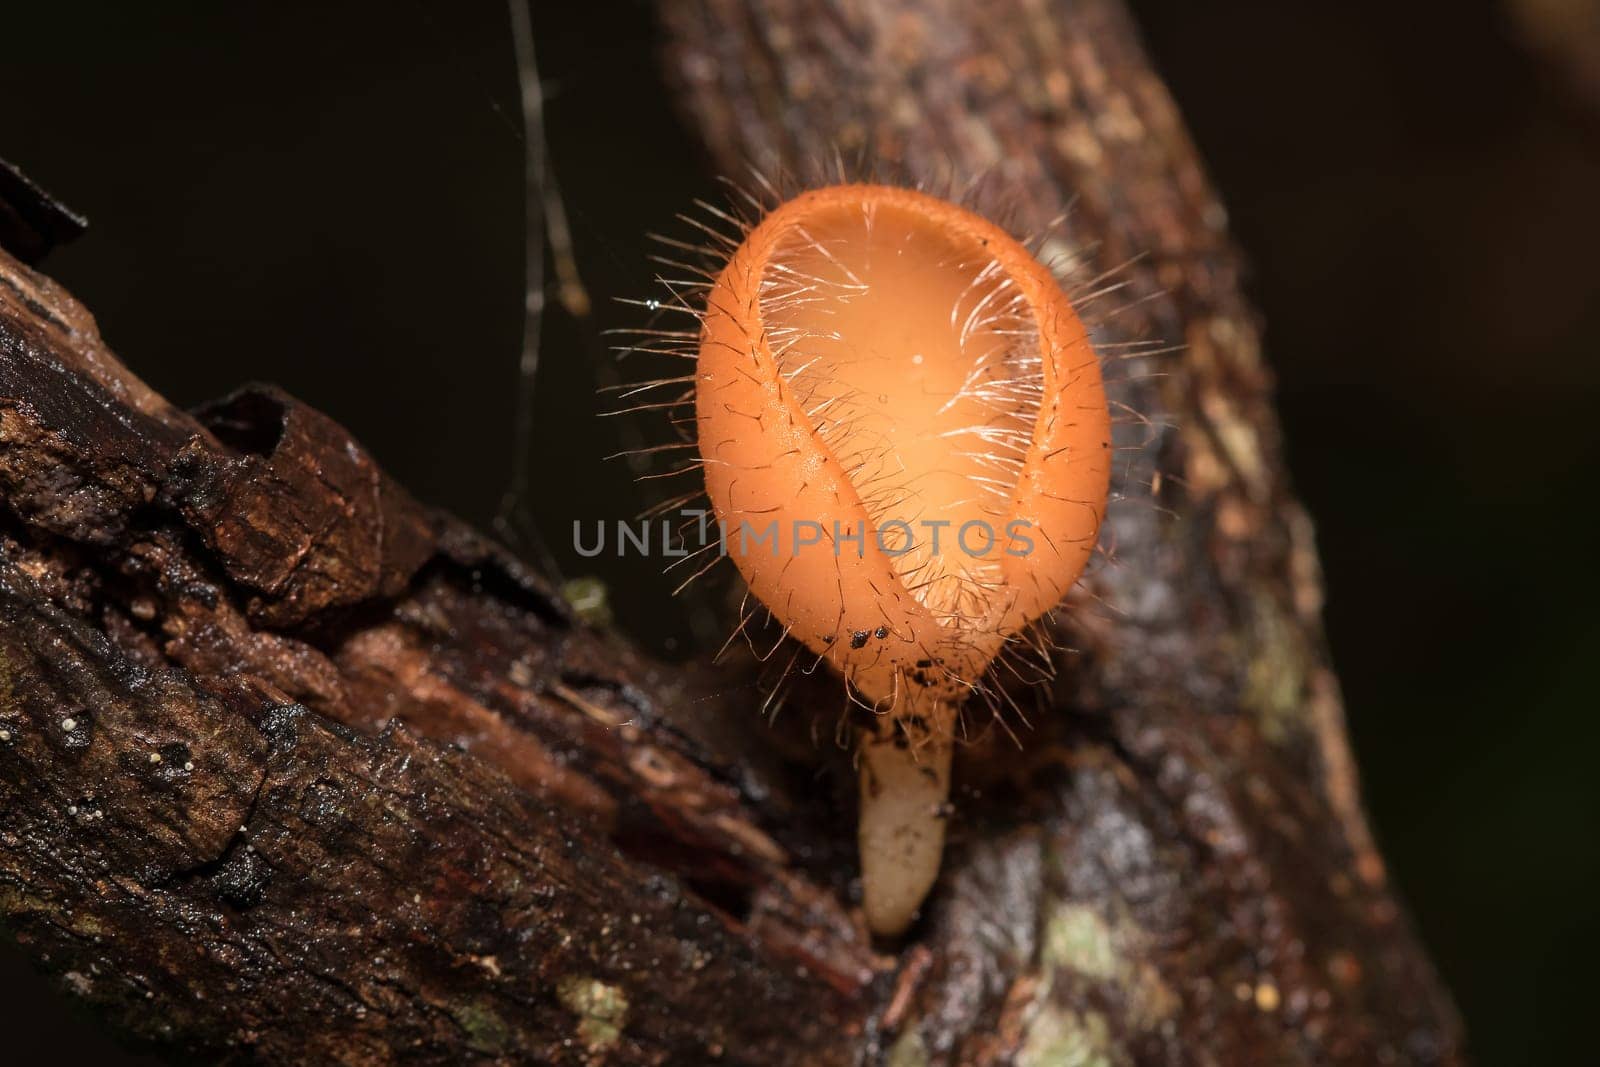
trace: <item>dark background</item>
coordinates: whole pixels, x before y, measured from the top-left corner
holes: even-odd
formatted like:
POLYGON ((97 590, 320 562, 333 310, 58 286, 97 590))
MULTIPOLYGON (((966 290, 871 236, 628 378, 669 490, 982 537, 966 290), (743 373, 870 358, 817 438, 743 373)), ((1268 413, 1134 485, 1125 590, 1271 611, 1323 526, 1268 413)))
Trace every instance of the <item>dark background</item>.
MULTIPOLYGON (((1578 1006, 1596 958, 1597 713, 1593 471, 1600 458, 1600 111, 1527 47, 1502 8, 1478 3, 1317 5, 1139 0, 1134 9, 1226 201, 1252 264, 1297 485, 1317 521, 1329 592, 1327 619, 1375 827, 1397 882, 1462 1009, 1483 1064, 1578 1063, 1592 1021, 1578 1006)), ((107 2, 8 10, 0 40, 0 152, 93 219, 91 232, 44 264, 95 312, 110 343, 135 370, 177 403, 194 404, 251 379, 274 380, 344 422, 421 498, 489 525, 509 479, 522 280, 521 139, 505 9, 404 1, 311 12, 253 2, 154 15, 142 6, 107 2)), ((551 152, 601 326, 638 321, 609 298, 651 293, 642 235, 714 188, 696 147, 668 106, 655 74, 653 28, 643 5, 627 0, 535 4, 551 152)), ((593 418, 598 339, 556 312, 546 322, 530 475, 545 538, 569 577, 586 572, 569 550, 571 517, 613 517, 636 496, 623 465, 599 460, 617 447, 615 425, 593 418)), ((127 1054, 8 947, 0 948, 0 1027, 11 1051, 48 1050, 52 1062, 126 1062, 127 1054)), ((618 616, 651 620, 640 637, 667 655, 692 647, 687 622, 663 606, 667 584, 650 569, 603 562, 618 616)))

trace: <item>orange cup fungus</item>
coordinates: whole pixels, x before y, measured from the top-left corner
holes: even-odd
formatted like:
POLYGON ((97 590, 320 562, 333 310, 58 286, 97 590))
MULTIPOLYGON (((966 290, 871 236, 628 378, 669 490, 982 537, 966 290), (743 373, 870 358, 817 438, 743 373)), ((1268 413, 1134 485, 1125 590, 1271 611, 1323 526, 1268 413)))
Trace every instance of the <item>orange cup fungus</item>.
POLYGON ((779 205, 751 228, 714 280, 702 316, 695 390, 698 439, 707 490, 728 552, 752 591, 791 635, 833 665, 859 701, 877 712, 877 728, 862 738, 860 843, 865 913, 876 933, 899 934, 914 918, 940 867, 956 715, 1006 642, 1056 605, 1085 569, 1104 513, 1110 472, 1110 419, 1098 361, 1083 325, 1053 274, 1006 231, 965 208, 908 188, 846 183, 807 191, 779 205))

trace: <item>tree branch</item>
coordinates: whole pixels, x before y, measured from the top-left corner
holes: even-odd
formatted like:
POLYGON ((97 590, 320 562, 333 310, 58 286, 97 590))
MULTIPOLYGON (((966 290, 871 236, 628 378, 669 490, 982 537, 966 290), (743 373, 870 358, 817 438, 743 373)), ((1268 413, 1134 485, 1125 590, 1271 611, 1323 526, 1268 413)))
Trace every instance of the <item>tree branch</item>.
POLYGON ((989 171, 1012 193, 1018 226, 1035 230, 1072 204, 1061 240, 1125 282, 1120 313, 1098 325, 1118 400, 1148 421, 1124 427, 1123 491, 1154 497, 1117 508, 1106 530, 1114 559, 1061 614, 1066 670, 1019 749, 996 731, 964 753, 946 870, 910 943, 873 947, 851 909, 855 864, 847 755, 809 741, 804 715, 770 729, 753 720, 744 668, 669 670, 575 620, 538 577, 455 521, 421 508, 337 425, 272 388, 250 388, 191 415, 176 411, 118 364, 70 296, 7 256, 0 271, 0 915, 62 983, 140 1033, 202 1053, 237 1048, 264 1062, 964 1063, 1459 1063, 1459 1025, 1390 892, 1364 824, 1319 625, 1319 587, 1309 525, 1287 489, 1255 322, 1242 297, 1222 212, 1121 8, 1103 0, 697 2, 664 5, 672 69, 689 113, 730 172, 745 159, 796 166, 862 149, 914 179, 989 171), (1129 340, 1182 347, 1165 355, 1114 347, 1129 340))

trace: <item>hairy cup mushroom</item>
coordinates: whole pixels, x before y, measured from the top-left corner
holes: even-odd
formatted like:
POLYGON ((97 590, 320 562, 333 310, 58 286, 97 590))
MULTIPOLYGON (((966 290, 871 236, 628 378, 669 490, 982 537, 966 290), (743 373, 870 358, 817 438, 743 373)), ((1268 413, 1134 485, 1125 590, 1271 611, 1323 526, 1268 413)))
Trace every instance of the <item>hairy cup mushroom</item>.
POLYGON ((940 868, 957 714, 1003 646, 1055 605, 1080 576, 1093 550, 1106 502, 1110 468, 1110 420, 1099 363, 1083 324, 1053 274, 1006 231, 963 207, 917 191, 880 185, 844 184, 805 191, 768 212, 744 236, 708 289, 699 335, 694 404, 705 483, 727 547, 749 587, 792 636, 827 660, 876 719, 860 740, 860 848, 865 914, 874 932, 897 935, 913 921, 940 868))

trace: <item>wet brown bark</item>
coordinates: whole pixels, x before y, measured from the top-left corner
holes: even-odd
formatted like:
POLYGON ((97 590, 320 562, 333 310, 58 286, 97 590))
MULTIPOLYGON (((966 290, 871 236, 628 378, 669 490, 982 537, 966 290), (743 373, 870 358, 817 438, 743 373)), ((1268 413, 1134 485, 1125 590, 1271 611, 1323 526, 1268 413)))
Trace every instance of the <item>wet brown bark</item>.
POLYGON ((1062 674, 1017 748, 996 731, 961 755, 950 851, 925 919, 905 945, 872 946, 854 914, 849 766, 832 747, 754 722, 743 675, 662 668, 575 619, 540 579, 457 522, 417 506, 338 425, 272 389, 252 388, 191 415, 175 410, 118 364, 70 296, 11 258, 0 269, 0 916, 68 992, 173 1046, 275 1062, 952 1063, 1459 1063, 1454 1014, 1390 892, 1362 819, 1337 690, 1319 634, 1319 586, 1309 526, 1287 488, 1255 322, 1241 295, 1223 213, 1120 7, 1098 0, 697 2, 663 4, 673 73, 689 114, 730 173, 746 159, 795 167, 859 150, 913 178, 995 171, 1026 230, 1074 205, 1061 237, 1128 284, 1099 341, 1164 341, 1180 351, 1117 358, 1116 399, 1147 420, 1124 427, 1126 495, 1105 534, 1114 556, 1061 615, 1062 674))

